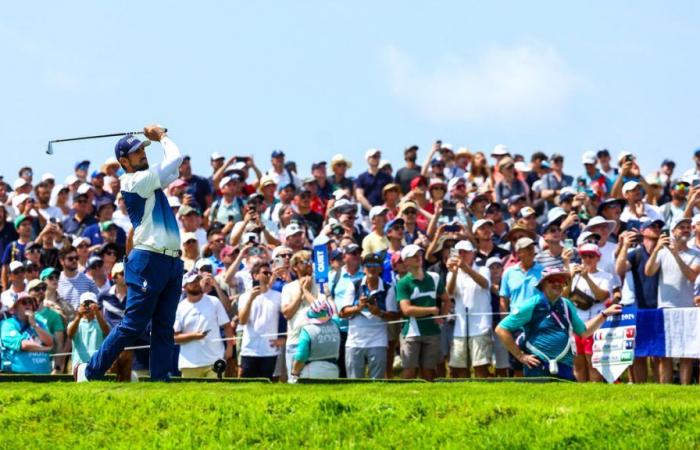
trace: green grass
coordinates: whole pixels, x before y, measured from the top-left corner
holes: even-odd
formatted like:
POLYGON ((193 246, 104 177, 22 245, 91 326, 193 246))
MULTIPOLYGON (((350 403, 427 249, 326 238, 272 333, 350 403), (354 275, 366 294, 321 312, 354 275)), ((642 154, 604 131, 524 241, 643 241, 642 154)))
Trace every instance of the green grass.
POLYGON ((70 383, 37 384, 27 383, 0 383, 0 448, 130 448, 319 448, 510 448, 670 448, 687 449, 700 447, 700 392, 697 387, 658 386, 549 384, 533 385, 505 383, 493 384, 468 383, 440 384, 376 384, 295 386, 252 384, 139 383, 129 385, 104 382, 77 385, 70 383))

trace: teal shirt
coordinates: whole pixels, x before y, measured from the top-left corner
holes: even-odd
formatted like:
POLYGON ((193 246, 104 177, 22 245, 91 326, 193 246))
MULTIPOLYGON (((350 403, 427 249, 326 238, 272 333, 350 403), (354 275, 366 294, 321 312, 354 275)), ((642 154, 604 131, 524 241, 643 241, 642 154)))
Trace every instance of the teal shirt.
MULTIPOLYGON (((3 351, 2 358, 3 368, 12 372, 18 373, 47 374, 51 373, 51 361, 48 353, 42 352, 30 352, 21 350, 22 341, 29 340, 39 341, 38 334, 28 324, 24 325, 15 318, 12 317, 3 321, 0 330, 0 336, 2 343, 3 351)), ((38 327, 46 328, 41 322, 37 322, 38 327)))
MULTIPOLYGON (((294 357, 294 361, 298 361, 306 363, 309 357, 310 351, 311 341, 311 337, 307 331, 303 328, 302 328, 294 357)), ((332 320, 339 325, 340 321, 336 316, 332 320)))
POLYGON ((104 334, 96 318, 90 321, 84 318, 80 320, 78 329, 72 340, 73 347, 72 354, 72 361, 74 368, 77 363, 87 363, 92 355, 97 352, 104 339, 104 334))
MULTIPOLYGON (((512 308, 510 314, 501 321, 498 326, 511 332, 524 330, 526 340, 543 352, 546 357, 552 359, 558 356, 565 348, 569 339, 567 318, 564 307, 568 308, 568 314, 574 334, 581 336, 586 330, 586 326, 579 317, 573 304, 567 299, 560 298, 553 303, 549 302, 539 290, 537 294, 521 302, 516 306, 512 308), (559 323, 563 324, 564 329, 559 323)), ((573 355, 571 349, 559 362, 573 367, 573 355)), ((542 355, 535 355, 542 359, 542 355)))
POLYGON ((536 262, 533 266, 525 273, 519 264, 511 267, 506 270, 503 275, 499 295, 509 299, 511 309, 517 305, 522 301, 528 299, 539 292, 536 287, 542 276, 543 266, 536 262))
MULTIPOLYGON (((350 284, 357 280, 362 280, 364 273, 361 267, 354 275, 348 274, 344 267, 340 269, 340 276, 334 291, 333 280, 334 282, 335 273, 331 274, 330 277, 331 282, 329 285, 330 292, 335 292, 334 293, 334 302, 336 307, 336 311, 341 311, 344 306, 352 306, 354 299, 346 299, 346 292, 350 284)), ((342 332, 348 332, 348 319, 341 319, 339 321, 339 325, 342 332)))

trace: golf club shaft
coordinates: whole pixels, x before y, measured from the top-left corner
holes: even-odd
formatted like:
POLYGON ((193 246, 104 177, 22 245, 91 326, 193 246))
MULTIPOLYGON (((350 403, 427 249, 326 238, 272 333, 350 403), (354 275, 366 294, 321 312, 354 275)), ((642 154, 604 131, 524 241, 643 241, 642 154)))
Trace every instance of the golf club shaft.
POLYGON ((123 136, 127 134, 143 134, 143 130, 138 132, 134 132, 128 133, 129 132, 100 135, 89 136, 74 138, 59 139, 50 141, 50 142, 55 143, 73 141, 93 139, 102 138, 112 137, 123 136))

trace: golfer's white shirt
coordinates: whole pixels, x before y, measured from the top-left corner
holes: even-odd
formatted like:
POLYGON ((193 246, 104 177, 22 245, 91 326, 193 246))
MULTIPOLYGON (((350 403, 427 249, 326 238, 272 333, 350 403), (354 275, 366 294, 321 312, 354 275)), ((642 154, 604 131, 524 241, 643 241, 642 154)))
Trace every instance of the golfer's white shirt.
POLYGON ((177 146, 167 137, 162 137, 161 143, 165 151, 165 158, 159 165, 146 170, 125 174, 120 177, 122 193, 131 222, 134 228, 133 247, 144 246, 159 250, 166 249, 172 251, 180 251, 180 235, 177 221, 162 190, 177 178, 179 167, 182 161, 182 156, 177 146))

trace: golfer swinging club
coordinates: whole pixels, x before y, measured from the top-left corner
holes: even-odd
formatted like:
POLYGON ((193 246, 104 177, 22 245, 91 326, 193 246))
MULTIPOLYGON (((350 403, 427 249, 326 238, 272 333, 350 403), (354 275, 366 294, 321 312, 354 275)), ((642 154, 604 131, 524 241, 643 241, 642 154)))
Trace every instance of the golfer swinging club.
POLYGON ((178 148, 165 134, 165 130, 154 124, 144 128, 145 138, 160 142, 165 152, 165 159, 157 166, 150 169, 145 149, 151 142, 147 140, 142 142, 132 135, 126 135, 117 142, 115 149, 115 155, 125 173, 120 177, 122 194, 133 228, 133 248, 125 262, 125 279, 127 286, 126 310, 123 320, 113 329, 87 364, 81 363, 74 368, 74 376, 78 382, 101 379, 123 349, 143 334, 147 324, 151 321, 150 374, 153 381, 168 381, 171 364, 174 336, 173 326, 178 302, 182 287, 183 262, 180 258, 180 240, 177 222, 162 189, 178 177, 178 170, 183 158, 178 148))

